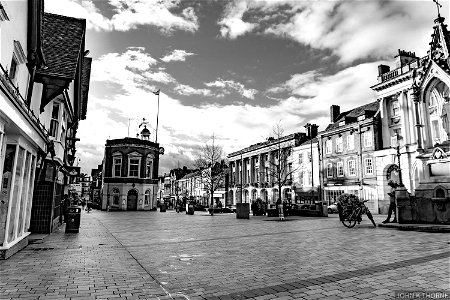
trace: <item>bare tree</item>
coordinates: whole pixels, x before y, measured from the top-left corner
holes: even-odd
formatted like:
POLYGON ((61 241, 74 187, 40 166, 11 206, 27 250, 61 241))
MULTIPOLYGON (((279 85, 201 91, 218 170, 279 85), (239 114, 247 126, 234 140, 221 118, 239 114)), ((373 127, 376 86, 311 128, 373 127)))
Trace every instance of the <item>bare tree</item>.
MULTIPOLYGON (((215 144, 215 136, 213 135, 211 144, 206 143, 202 148, 197 158, 194 162, 194 166, 200 170, 201 176, 201 180, 204 187, 209 193, 211 206, 215 205, 213 195, 216 190, 225 186, 225 180, 227 172, 227 165, 224 157, 224 153, 222 147, 215 144)), ((211 209, 211 215, 213 212, 211 209)))
MULTIPOLYGON (((292 162, 290 162, 290 158, 292 154, 292 147, 296 146, 295 143, 289 142, 288 143, 284 136, 284 130, 279 123, 273 127, 272 132, 275 137, 268 138, 268 141, 273 141, 273 145, 269 147, 272 157, 269 156, 268 165, 268 175, 271 180, 278 190, 278 198, 280 203, 282 204, 282 186, 292 185, 293 175, 297 170, 292 167, 292 162)), ((284 219, 283 214, 279 217, 284 219)), ((279 205, 277 200, 277 206, 279 205)))

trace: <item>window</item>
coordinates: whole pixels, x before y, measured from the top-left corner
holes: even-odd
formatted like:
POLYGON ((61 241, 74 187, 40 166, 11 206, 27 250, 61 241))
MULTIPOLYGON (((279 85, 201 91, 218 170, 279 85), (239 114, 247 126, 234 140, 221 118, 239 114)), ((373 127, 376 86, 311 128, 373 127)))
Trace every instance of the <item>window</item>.
POLYGON ((150 201, 150 190, 146 190, 144 196, 144 205, 149 205, 150 201))
POLYGON ((343 141, 342 137, 340 137, 336 139, 336 152, 343 152, 343 141))
POLYGON ((337 176, 340 177, 344 176, 344 173, 343 162, 337 162, 337 176))
POLYGON ((331 154, 332 152, 332 140, 327 140, 326 143, 326 154, 331 154))
POLYGON ((368 175, 373 175, 373 163, 372 158, 366 158, 365 161, 365 174, 368 175))
POLYGON ((305 185, 307 186, 311 185, 312 179, 312 173, 308 170, 306 171, 305 172, 305 185))
POLYGON ((398 100, 395 100, 391 102, 391 113, 392 117, 399 117, 400 115, 400 108, 398 100))
POLYGON ((14 82, 16 79, 18 67, 18 62, 16 57, 13 53, 13 55, 9 72, 9 78, 14 82))
POLYGON ((50 126, 50 130, 49 132, 50 136, 57 138, 59 123, 59 112, 60 104, 58 103, 53 103, 52 113, 51 118, 50 126))
POLYGON ((328 178, 332 178, 333 176, 333 165, 332 163, 328 163, 327 166, 327 176, 328 178))
POLYGON ((305 172, 301 171, 299 173, 299 181, 301 185, 304 185, 304 173, 305 172))
POLYGON ((112 204, 115 205, 119 205, 119 200, 120 194, 119 189, 115 188, 112 191, 112 195, 113 199, 112 204))
POLYGON ((24 51, 19 41, 14 40, 14 44, 13 46, 14 48, 12 56, 11 63, 9 70, 9 74, 8 75, 11 80, 15 83, 17 79, 18 75, 18 72, 20 68, 20 65, 26 63, 26 56, 24 51))
POLYGON ((307 152, 308 162, 311 162, 311 152, 307 152))
POLYGON ((356 174, 356 165, 355 160, 349 160, 348 163, 348 172, 349 176, 355 176, 356 174))
POLYGON ((371 147, 373 145, 372 136, 372 132, 370 131, 365 131, 363 134, 363 139, 364 147, 371 147))
POLYGON ((354 136, 355 135, 351 134, 347 136, 347 150, 354 150, 354 136))
POLYGON ((120 177, 121 175, 122 158, 118 156, 114 156, 116 157, 113 157, 113 177, 120 177))
POLYGON ((288 166, 288 179, 291 180, 292 180, 292 163, 289 163, 288 166))
POLYGON ((146 177, 148 178, 152 178, 152 162, 150 157, 147 157, 146 166, 146 177))
POLYGON ((303 153, 300 153, 299 156, 299 163, 300 165, 303 164, 303 153))
POLYGON ((129 177, 138 177, 139 175, 139 167, 140 159, 138 158, 129 158, 129 177))

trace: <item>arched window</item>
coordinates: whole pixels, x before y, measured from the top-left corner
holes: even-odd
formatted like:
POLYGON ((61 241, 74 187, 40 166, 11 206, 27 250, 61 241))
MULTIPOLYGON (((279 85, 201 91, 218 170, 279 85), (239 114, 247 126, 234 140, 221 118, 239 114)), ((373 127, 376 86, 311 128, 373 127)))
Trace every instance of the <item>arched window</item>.
POLYGON ((445 107, 448 106, 448 103, 450 95, 450 90, 444 82, 437 82, 432 89, 428 99, 427 99, 429 119, 429 125, 431 136, 431 146, 437 143, 441 143, 449 139, 446 130, 449 120, 448 113, 445 107))
POLYGON ((149 205, 150 201, 150 190, 146 190, 144 196, 144 205, 149 205))
POLYGON ((114 205, 119 205, 120 196, 120 192, 118 188, 113 188, 112 193, 113 202, 111 203, 114 205))

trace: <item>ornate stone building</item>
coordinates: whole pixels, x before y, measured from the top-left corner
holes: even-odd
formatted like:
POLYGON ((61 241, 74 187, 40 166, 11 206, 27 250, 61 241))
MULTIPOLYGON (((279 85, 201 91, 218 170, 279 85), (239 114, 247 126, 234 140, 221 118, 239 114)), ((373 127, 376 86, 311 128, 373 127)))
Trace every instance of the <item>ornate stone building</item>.
POLYGON ((159 155, 164 153, 164 149, 160 147, 158 143, 149 141, 150 133, 148 129, 144 128, 141 133, 141 139, 137 138, 127 138, 111 140, 107 140, 105 148, 105 153, 103 161, 102 194, 102 209, 123 210, 150 210, 157 207, 158 179, 159 155))
POLYGON ((378 83, 372 87, 380 101, 380 109, 382 124, 383 150, 376 152, 377 166, 377 179, 378 191, 381 197, 387 194, 390 190, 388 183, 391 178, 391 173, 400 173, 399 184, 403 184, 407 191, 414 197, 406 197, 397 203, 400 215, 400 221, 407 222, 443 222, 450 223, 450 92, 450 37, 443 17, 438 16, 435 23, 428 53, 425 57, 419 58, 414 53, 400 50, 396 58, 397 64, 393 70, 384 65, 379 65, 378 83), (400 170, 396 170, 395 165, 400 165, 400 170))

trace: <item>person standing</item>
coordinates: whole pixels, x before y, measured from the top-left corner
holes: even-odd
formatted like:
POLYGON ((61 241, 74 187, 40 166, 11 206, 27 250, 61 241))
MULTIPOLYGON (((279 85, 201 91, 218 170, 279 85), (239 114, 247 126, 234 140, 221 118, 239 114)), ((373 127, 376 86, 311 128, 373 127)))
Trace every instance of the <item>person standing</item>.
POLYGON ((390 197, 390 204, 389 206, 387 218, 382 222, 383 224, 390 223, 397 223, 396 216, 396 211, 395 196, 394 191, 390 191, 392 192, 387 193, 390 197), (390 219, 393 212, 394 216, 394 217, 392 221, 390 221, 390 219))

